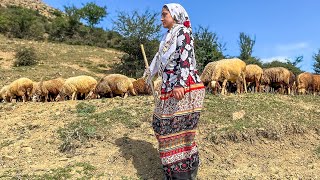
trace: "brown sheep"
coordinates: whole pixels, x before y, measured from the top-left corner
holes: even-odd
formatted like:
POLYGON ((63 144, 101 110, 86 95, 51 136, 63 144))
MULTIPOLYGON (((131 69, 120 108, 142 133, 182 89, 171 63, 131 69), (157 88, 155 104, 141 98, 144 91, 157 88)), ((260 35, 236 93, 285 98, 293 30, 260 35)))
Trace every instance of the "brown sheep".
POLYGON ((93 92, 95 94, 99 96, 100 98, 105 97, 113 97, 113 94, 108 82, 103 78, 101 78, 97 84, 93 92))
POLYGON ((260 82, 263 72, 262 68, 257 65, 253 64, 251 64, 246 66, 246 82, 249 83, 254 83, 254 90, 252 91, 257 92, 259 92, 260 88, 259 85, 260 87, 260 82))
POLYGON ((313 93, 314 95, 319 94, 320 90, 320 75, 318 74, 313 74, 313 93))
POLYGON ((152 94, 151 89, 147 84, 148 83, 146 83, 144 78, 140 78, 132 82, 133 84, 134 89, 136 94, 138 95, 139 94, 145 94, 149 95, 152 94))
POLYGON ((201 80, 205 86, 212 89, 214 95, 215 94, 217 93, 219 88, 221 88, 218 82, 219 81, 213 81, 213 74, 216 64, 217 66, 217 61, 213 61, 213 62, 208 63, 205 67, 200 77, 201 80))
POLYGON ((95 93, 100 94, 105 94, 109 93, 112 98, 115 95, 120 95, 125 98, 128 94, 126 93, 129 91, 131 95, 136 95, 136 93, 134 89, 133 84, 130 79, 126 76, 121 74, 111 74, 102 78, 97 85, 94 91, 95 93))
POLYGON ((32 90, 33 88, 33 81, 27 78, 20 78, 16 80, 9 84, 8 90, 7 92, 10 99, 9 101, 11 102, 13 97, 20 98, 18 97, 22 97, 23 102, 25 102, 30 99, 32 90))
POLYGON ((2 87, 0 91, 0 101, 9 102, 10 101, 10 97, 8 95, 8 91, 9 85, 5 85, 7 86, 2 87))
POLYGON ((303 94, 311 92, 313 89, 313 76, 312 74, 308 72, 303 72, 305 73, 302 73, 298 75, 296 80, 297 84, 297 89, 299 94, 303 94))
POLYGON ((38 101, 42 99, 43 96, 46 103, 49 100, 54 102, 59 93, 65 81, 63 78, 57 78, 55 79, 54 79, 46 81, 41 80, 39 83, 35 83, 34 86, 32 93, 33 97, 34 100, 38 101))
POLYGON ((287 93, 290 94, 290 82, 291 74, 289 70, 283 67, 274 67, 265 69, 264 70, 261 80, 261 84, 265 86, 265 88, 271 88, 269 87, 278 88, 280 87, 281 91, 281 93, 284 93, 285 89, 287 89, 287 93))

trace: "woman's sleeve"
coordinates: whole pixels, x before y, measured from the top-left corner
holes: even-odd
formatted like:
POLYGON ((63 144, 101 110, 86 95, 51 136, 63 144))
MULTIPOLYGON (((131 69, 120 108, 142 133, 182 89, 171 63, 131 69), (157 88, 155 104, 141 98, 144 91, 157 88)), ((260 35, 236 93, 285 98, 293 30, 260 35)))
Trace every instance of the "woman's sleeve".
POLYGON ((177 60, 177 64, 175 72, 175 75, 177 75, 177 81, 175 85, 175 87, 187 87, 189 83, 187 82, 189 78, 190 72, 190 62, 192 58, 193 54, 193 40, 189 30, 183 29, 181 29, 178 34, 177 43, 177 49, 179 52, 180 57, 177 60))

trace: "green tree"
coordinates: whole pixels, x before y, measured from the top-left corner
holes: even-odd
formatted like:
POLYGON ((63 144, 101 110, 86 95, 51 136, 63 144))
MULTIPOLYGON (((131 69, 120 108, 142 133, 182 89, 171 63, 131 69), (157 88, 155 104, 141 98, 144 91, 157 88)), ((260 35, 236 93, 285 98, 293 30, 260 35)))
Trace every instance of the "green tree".
POLYGON ((315 73, 319 74, 320 72, 320 50, 319 48, 318 52, 313 55, 313 60, 314 58, 315 62, 313 65, 313 69, 315 72, 315 73))
POLYGON ((261 62, 256 58, 252 57, 253 48, 255 44, 256 40, 255 36, 253 39, 248 35, 244 34, 246 33, 241 32, 239 36, 239 43, 238 41, 240 48, 240 53, 239 58, 244 61, 248 64, 261 64, 261 62))
POLYGON ((158 40, 160 36, 159 36, 161 24, 155 23, 159 21, 158 14, 150 12, 147 10, 141 14, 137 11, 133 11, 131 14, 124 12, 119 12, 117 16, 117 20, 114 21, 114 30, 124 37, 120 44, 120 50, 124 51, 126 54, 122 56, 121 61, 118 67, 119 71, 124 74, 135 77, 141 77, 144 71, 144 63, 142 54, 140 44, 144 44, 146 55, 148 60, 150 61, 158 50, 159 42, 158 40))
POLYGON ((78 31, 81 25, 80 18, 81 18, 79 9, 73 5, 71 6, 64 6, 64 10, 66 15, 67 24, 68 23, 66 28, 65 31, 65 35, 69 38, 74 38, 72 37, 78 34, 78 31))
POLYGON ((195 52, 199 71, 202 71, 205 66, 210 62, 219 60, 225 58, 224 54, 223 56, 223 51, 225 51, 225 44, 220 42, 218 37, 216 33, 212 32, 209 31, 208 27, 204 27, 200 26, 199 27, 195 29, 194 37, 195 43, 195 52))
POLYGON ((80 18, 84 20, 85 20, 91 29, 96 25, 100 23, 103 18, 106 17, 107 13, 107 6, 101 7, 92 2, 90 2, 86 4, 80 10, 79 8, 80 18))

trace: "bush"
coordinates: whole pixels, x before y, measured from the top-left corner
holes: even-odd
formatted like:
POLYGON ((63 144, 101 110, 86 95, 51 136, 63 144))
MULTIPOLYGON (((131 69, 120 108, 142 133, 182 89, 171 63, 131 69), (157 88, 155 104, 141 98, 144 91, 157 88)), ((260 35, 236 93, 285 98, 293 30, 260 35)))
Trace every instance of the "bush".
POLYGON ((14 66, 18 67, 19 66, 29 66, 37 64, 38 58, 34 49, 32 48, 22 48, 20 51, 19 50, 15 56, 16 60, 14 63, 14 66))

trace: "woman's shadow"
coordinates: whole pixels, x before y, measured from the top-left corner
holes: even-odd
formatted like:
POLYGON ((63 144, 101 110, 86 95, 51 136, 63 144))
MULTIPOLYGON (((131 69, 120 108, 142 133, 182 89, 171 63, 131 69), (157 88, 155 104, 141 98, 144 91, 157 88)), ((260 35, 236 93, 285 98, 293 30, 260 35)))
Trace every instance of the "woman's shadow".
POLYGON ((152 144, 148 142, 140 140, 135 140, 128 137, 124 137, 117 139, 115 142, 118 147, 119 147, 123 157, 128 160, 132 158, 134 167, 136 168, 138 177, 142 179, 163 179, 163 172, 161 162, 159 156, 159 154, 156 148, 154 148, 152 144))

